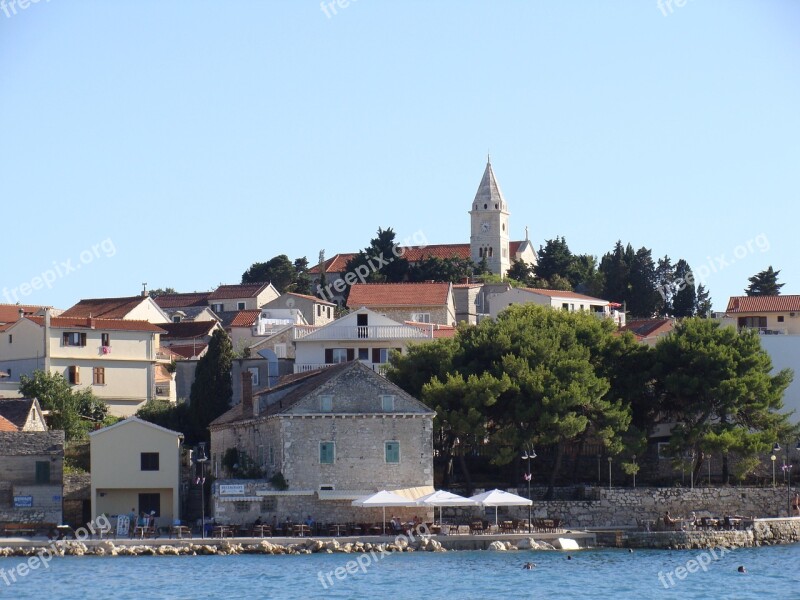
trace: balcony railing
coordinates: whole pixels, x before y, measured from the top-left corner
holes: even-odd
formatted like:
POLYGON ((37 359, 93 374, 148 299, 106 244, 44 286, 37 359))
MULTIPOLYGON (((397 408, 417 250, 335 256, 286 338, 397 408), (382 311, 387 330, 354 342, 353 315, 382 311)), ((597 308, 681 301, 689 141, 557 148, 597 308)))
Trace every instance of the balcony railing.
MULTIPOLYGON (((305 373, 335 366, 342 363, 295 363, 294 368, 294 373, 305 373)), ((384 377, 387 368, 389 367, 388 363, 371 363, 362 361, 362 364, 371 368, 384 377)))
POLYGON ((296 328, 294 332, 294 340, 302 339, 308 335, 317 332, 316 339, 325 340, 400 339, 433 339, 433 327, 429 325, 412 326, 400 325, 391 325, 383 326, 329 326, 313 330, 307 330, 296 328))
POLYGON ((789 331, 785 328, 774 328, 762 327, 740 326, 739 329, 740 331, 747 330, 753 330, 757 331, 760 335, 786 335, 789 331))

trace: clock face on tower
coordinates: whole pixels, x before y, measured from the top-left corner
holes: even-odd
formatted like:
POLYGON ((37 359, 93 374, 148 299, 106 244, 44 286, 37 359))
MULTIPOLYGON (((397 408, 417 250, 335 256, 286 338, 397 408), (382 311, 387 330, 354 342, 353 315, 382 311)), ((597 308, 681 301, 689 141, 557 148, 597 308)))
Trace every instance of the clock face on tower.
POLYGON ((483 233, 488 233, 490 230, 490 223, 486 221, 482 221, 480 226, 483 233))

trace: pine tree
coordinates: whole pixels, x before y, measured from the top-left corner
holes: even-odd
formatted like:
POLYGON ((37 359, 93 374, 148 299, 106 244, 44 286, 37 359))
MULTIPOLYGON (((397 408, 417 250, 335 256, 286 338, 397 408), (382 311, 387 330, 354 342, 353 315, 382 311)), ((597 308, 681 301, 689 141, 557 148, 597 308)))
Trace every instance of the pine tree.
POLYGON ((537 277, 543 280, 550 281, 557 275, 566 278, 573 260, 573 256, 563 236, 546 241, 544 247, 540 247, 538 254, 538 263, 534 268, 534 272, 537 277))
POLYGON ((695 310, 695 315, 701 318, 708 318, 711 316, 712 308, 712 304, 709 292, 708 291, 703 284, 700 284, 697 289, 696 303, 695 310))
POLYGON ((232 396, 232 388, 231 367, 234 354, 229 335, 221 329, 216 329, 213 334, 206 353, 199 361, 195 373, 195 379, 191 387, 190 398, 190 407, 194 425, 199 438, 208 438, 207 428, 212 421, 229 409, 232 396))
POLYGON ((780 284, 776 281, 781 270, 774 271, 772 266, 770 265, 767 270, 758 273, 747 280, 751 283, 745 290, 747 296, 776 296, 780 294, 780 289, 786 284, 780 284))
POLYGON ((633 251, 630 245, 626 249, 619 240, 615 246, 612 252, 604 254, 600 264, 600 270, 603 275, 604 279, 603 293, 601 297, 608 300, 618 302, 624 302, 628 300, 629 296, 628 280, 630 271, 630 263, 629 261, 632 257, 633 251))
POLYGON ((629 295, 627 309, 633 317, 650 318, 655 314, 660 294, 656 290, 656 279, 655 266, 649 249, 642 247, 636 253, 630 265, 629 284, 629 295))
POLYGON ((674 268, 672 265, 670 257, 666 255, 662 258, 658 259, 656 270, 656 280, 657 288, 660 298, 658 302, 656 311, 659 316, 666 317, 672 315, 672 308, 673 284, 675 276, 674 268))
POLYGON ((696 308, 697 297, 693 274, 686 260, 680 259, 675 266, 674 282, 675 288, 674 295, 672 301, 673 311, 674 317, 681 318, 694 316, 696 308))

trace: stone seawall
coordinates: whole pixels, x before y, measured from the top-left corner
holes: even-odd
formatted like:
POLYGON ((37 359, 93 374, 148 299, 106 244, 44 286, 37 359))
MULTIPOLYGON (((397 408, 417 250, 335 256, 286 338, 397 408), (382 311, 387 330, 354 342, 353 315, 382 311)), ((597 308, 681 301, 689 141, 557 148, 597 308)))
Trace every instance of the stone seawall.
MULTIPOLYGON (((786 487, 766 488, 738 487, 712 487, 708 488, 587 488, 587 500, 554 500, 550 501, 534 500, 532 514, 534 518, 560 518, 563 526, 578 529, 597 527, 636 527, 640 521, 659 519, 667 510, 674 516, 687 516, 693 511, 697 513, 707 513, 713 516, 738 515, 749 517, 786 517, 788 508, 786 487)), ((443 516, 461 522, 475 514, 475 510, 468 508, 444 508, 443 516)), ((501 516, 513 519, 523 519, 528 517, 528 507, 501 507, 498 512, 501 516)), ((525 497, 526 492, 520 489, 519 493, 525 497)), ((792 497, 797 488, 791 490, 792 497)))
POLYGON ((623 535, 623 545, 632 548, 706 549, 711 548, 735 548, 794 543, 800 542, 800 517, 785 519, 756 519, 752 528, 742 531, 685 531, 663 532, 628 532, 623 535))

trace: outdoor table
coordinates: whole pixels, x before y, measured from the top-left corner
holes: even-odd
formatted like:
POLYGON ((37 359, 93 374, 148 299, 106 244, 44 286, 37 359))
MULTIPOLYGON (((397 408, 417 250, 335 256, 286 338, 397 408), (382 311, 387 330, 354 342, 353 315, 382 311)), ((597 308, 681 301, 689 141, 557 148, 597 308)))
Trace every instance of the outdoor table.
POLYGON ((254 536, 258 535, 260 537, 264 537, 272 534, 272 529, 270 525, 261 524, 259 525, 254 525, 252 531, 254 536))
POLYGON ((300 537, 304 537, 305 534, 310 534, 310 526, 303 524, 294 525, 294 532, 295 536, 300 537))
POLYGON ((191 539, 192 535, 191 529, 187 526, 183 525, 172 525, 170 529, 169 537, 172 538, 174 534, 174 536, 179 539, 182 539, 187 534, 191 539))
POLYGON ((212 531, 212 537, 217 537, 221 538, 228 537, 232 537, 233 531, 232 527, 225 525, 215 525, 212 531))
POLYGON ((336 532, 335 535, 340 537, 341 533, 341 529, 346 527, 345 525, 337 524, 333 524, 329 526, 329 532, 333 533, 332 532, 332 531, 335 527, 336 532))

